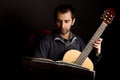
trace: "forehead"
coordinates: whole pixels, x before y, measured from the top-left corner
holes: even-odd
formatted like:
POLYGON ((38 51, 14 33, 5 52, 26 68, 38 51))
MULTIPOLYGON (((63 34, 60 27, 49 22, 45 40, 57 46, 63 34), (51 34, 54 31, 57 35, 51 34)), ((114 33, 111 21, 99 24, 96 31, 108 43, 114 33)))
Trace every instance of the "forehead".
POLYGON ((57 13, 57 19, 66 19, 64 20, 72 19, 72 13, 69 11, 68 11, 64 13, 60 12, 57 13))

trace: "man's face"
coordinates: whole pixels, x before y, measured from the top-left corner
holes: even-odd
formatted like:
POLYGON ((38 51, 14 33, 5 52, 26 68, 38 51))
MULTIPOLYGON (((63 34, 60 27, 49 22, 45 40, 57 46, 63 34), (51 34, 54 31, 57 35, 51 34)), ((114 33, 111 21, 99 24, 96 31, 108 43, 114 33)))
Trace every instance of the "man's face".
POLYGON ((56 23, 59 31, 61 35, 62 34, 66 34, 70 31, 71 27, 74 23, 75 19, 72 20, 72 15, 70 11, 69 11, 65 13, 58 12, 57 15, 56 23))

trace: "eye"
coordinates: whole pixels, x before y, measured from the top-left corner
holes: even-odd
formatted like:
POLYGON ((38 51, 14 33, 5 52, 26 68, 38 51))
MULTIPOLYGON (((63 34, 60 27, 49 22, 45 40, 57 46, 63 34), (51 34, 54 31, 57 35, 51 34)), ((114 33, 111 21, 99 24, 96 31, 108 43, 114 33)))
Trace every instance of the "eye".
POLYGON ((65 23, 69 23, 71 21, 69 20, 65 20, 65 23))
POLYGON ((55 21, 58 23, 62 23, 62 21, 58 19, 55 21))

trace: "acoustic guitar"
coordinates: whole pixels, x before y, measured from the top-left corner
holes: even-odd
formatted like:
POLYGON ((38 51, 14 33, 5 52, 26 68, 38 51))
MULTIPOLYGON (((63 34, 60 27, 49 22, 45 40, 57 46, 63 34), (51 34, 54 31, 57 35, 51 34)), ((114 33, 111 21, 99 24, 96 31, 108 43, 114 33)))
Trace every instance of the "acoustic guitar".
POLYGON ((107 8, 109 9, 105 10, 101 18, 102 19, 102 23, 101 24, 92 37, 88 43, 85 47, 83 51, 81 52, 77 50, 72 49, 67 51, 64 56, 63 59, 64 62, 73 63, 74 63, 83 67, 87 68, 92 71, 94 70, 94 66, 92 62, 88 57, 88 56, 93 48, 92 45, 94 41, 100 37, 105 29, 108 25, 109 24, 110 24, 115 16, 115 10, 112 8, 107 8))

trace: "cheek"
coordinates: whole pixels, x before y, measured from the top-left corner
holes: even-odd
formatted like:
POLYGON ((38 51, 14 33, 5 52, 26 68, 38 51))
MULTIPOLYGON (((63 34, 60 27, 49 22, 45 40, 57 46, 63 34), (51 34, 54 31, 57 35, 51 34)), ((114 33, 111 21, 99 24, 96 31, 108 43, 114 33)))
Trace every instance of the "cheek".
POLYGON ((66 27, 66 29, 70 30, 71 26, 71 24, 67 24, 66 27))
POLYGON ((68 27, 70 28, 72 25, 72 23, 67 24, 68 27))
POLYGON ((58 28, 62 26, 61 25, 60 23, 56 23, 56 24, 58 28))

